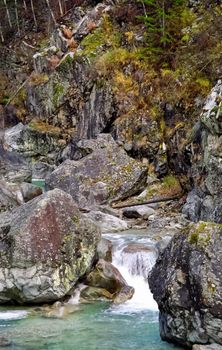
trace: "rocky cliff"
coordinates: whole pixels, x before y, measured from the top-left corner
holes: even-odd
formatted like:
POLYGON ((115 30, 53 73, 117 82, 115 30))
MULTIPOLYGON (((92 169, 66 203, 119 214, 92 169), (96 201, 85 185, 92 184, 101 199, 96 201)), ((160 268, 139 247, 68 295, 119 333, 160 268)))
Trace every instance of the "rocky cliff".
POLYGON ((221 177, 222 171, 221 165, 222 159, 221 146, 222 148, 222 118, 221 102, 222 96, 222 84, 219 80, 208 97, 198 124, 194 127, 192 148, 193 154, 193 165, 191 169, 191 174, 194 184, 194 189, 188 194, 187 203, 182 210, 190 220, 195 221, 201 220, 222 223, 221 205, 222 187, 221 177))

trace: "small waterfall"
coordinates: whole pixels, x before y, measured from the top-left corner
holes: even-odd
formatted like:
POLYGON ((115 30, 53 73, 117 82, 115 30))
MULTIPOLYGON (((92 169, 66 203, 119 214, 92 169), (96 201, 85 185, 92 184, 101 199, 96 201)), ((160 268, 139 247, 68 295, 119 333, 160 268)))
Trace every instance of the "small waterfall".
POLYGON ((135 291, 133 298, 122 305, 116 305, 112 306, 112 312, 121 313, 142 312, 140 311, 146 310, 157 311, 158 307, 150 291, 147 279, 150 272, 157 258, 157 253, 154 246, 155 244, 149 239, 139 238, 133 235, 130 239, 127 235, 125 240, 122 236, 116 239, 114 235, 109 235, 109 239, 113 241, 114 245, 113 252, 113 265, 117 267, 129 285, 134 287, 135 291))

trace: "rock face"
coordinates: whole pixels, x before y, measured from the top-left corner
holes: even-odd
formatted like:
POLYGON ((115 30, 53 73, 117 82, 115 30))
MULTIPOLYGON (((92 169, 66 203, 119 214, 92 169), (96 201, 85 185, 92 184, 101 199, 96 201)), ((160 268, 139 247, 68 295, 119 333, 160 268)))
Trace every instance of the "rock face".
POLYGON ((194 181, 194 188, 187 198, 187 203, 184 208, 183 211, 189 219, 196 221, 201 220, 222 223, 222 206, 221 202, 222 194, 222 135, 222 82, 218 81, 217 85, 212 90, 205 104, 201 118, 201 122, 195 126, 194 131, 192 148, 193 154, 193 158, 192 177, 194 181))
POLYGON ((4 142, 5 146, 10 151, 17 152, 23 155, 26 159, 31 160, 37 160, 39 159, 46 160, 50 163, 51 162, 55 162, 59 153, 64 146, 62 138, 60 134, 60 129, 51 127, 47 130, 48 125, 40 122, 33 122, 27 126, 20 123, 13 127, 9 129, 5 130, 4 138, 4 142))
POLYGON ((190 346, 196 343, 204 344, 211 343, 215 343, 222 344, 222 335, 221 331, 222 327, 222 279, 220 263, 222 256, 222 226, 217 224, 201 222, 197 224, 192 224, 185 230, 176 235, 158 259, 149 277, 149 284, 154 297, 158 304, 160 312, 160 332, 162 339, 173 342, 176 342, 184 346, 190 346))
POLYGON ((90 150, 88 155, 78 161, 67 160, 58 167, 46 180, 46 184, 49 189, 60 188, 71 194, 74 199, 78 204, 81 207, 104 203, 115 200, 123 199, 136 193, 140 190, 144 188, 146 180, 147 171, 147 167, 139 163, 127 156, 126 152, 116 144, 110 135, 101 135, 95 140, 85 140, 85 148, 88 141, 90 150))
POLYGON ((5 213, 0 216, 0 234, 1 238, 0 253, 0 303, 12 302, 23 303, 40 303, 54 301, 66 295, 81 275, 82 276, 90 268, 95 256, 96 248, 100 235, 98 228, 93 222, 82 215, 77 208, 70 195, 58 189, 55 189, 36 198, 12 212, 10 216, 5 213))

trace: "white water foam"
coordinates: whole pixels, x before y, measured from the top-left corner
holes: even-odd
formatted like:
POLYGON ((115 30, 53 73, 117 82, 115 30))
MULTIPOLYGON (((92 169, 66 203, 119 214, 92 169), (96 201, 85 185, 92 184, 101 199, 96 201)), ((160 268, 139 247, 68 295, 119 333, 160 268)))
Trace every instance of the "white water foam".
MULTIPOLYGON (((116 241, 116 237, 114 238, 115 244, 113 255, 113 265, 118 269, 125 279, 130 286, 134 287, 135 291, 133 298, 123 304, 117 305, 113 305, 109 311, 110 312, 119 314, 120 313, 132 313, 139 312, 147 310, 154 311, 158 311, 158 307, 156 302, 154 300, 149 288, 147 277, 153 266, 156 260, 157 256, 155 249, 150 249, 150 240, 141 239, 140 242, 143 241, 144 249, 136 251, 124 251, 124 248, 126 248, 130 242, 129 241, 129 237, 124 241, 123 237, 119 237, 116 241)), ((131 242, 137 243, 139 240, 135 240, 135 236, 133 236, 131 242)), ((113 240, 112 239, 112 235, 109 235, 109 239, 113 240)))
POLYGON ((4 321, 14 320, 18 320, 23 318, 27 316, 28 314, 28 312, 24 310, 14 310, 10 311, 0 311, 0 320, 6 320, 4 321))

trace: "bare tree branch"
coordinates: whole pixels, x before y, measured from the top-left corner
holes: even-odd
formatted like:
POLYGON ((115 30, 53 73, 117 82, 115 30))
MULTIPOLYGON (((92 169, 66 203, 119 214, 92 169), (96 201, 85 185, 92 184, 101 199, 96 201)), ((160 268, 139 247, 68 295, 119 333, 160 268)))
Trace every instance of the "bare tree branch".
POLYGON ((45 0, 50 12, 52 18, 55 25, 57 24, 55 17, 50 5, 49 0, 45 0))
POLYGON ((33 0, 30 0, 32 12, 35 25, 35 26, 37 30, 38 25, 37 27, 37 22, 36 18, 35 13, 33 2, 33 0))
POLYGON ((0 22, 0 33, 1 41, 4 42, 4 38, 1 24, 0 22))
POLYGON ((24 7, 26 13, 27 11, 27 9, 26 0, 23 0, 23 3, 24 7))
POLYGON ((15 1, 15 9, 16 21, 18 32, 19 36, 20 34, 20 29, 19 24, 18 11, 17 0, 13 0, 15 1))
POLYGON ((62 4, 60 0, 58 0, 60 12, 60 15, 63 16, 63 11, 62 4))
POLYGON ((4 0, 4 4, 6 8, 6 11, 9 24, 10 28, 12 28, 12 24, 9 11, 6 0, 4 0))

